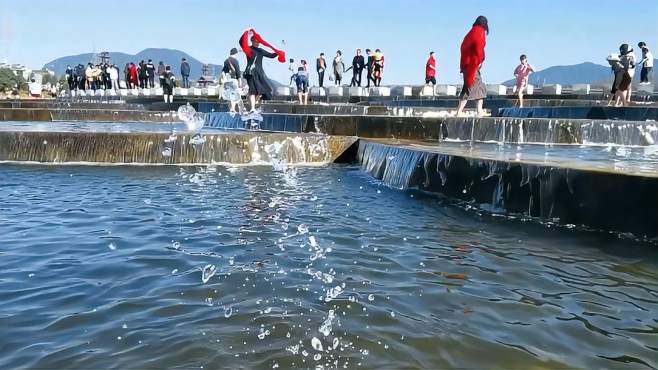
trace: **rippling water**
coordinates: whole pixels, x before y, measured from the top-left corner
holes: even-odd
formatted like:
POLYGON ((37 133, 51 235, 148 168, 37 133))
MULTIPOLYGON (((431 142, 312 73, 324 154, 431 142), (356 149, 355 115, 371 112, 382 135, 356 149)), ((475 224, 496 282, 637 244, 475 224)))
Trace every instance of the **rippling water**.
POLYGON ((301 168, 279 171, 264 167, 223 168, 26 166, 0 165, 0 354, 0 368, 317 368, 602 368, 658 368, 658 254, 654 247, 595 233, 552 228, 469 213, 430 196, 384 188, 353 167, 301 168))

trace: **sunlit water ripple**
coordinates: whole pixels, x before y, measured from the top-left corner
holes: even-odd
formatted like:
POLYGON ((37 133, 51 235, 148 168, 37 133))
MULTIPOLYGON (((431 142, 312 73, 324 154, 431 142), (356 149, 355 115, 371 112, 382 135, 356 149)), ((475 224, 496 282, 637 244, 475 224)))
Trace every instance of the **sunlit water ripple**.
POLYGON ((283 171, 264 167, 241 168, 55 167, 0 165, 0 331, 0 368, 317 368, 622 368, 658 368, 658 255, 654 247, 595 233, 561 229, 476 215, 424 194, 387 189, 352 167, 300 168, 283 171))

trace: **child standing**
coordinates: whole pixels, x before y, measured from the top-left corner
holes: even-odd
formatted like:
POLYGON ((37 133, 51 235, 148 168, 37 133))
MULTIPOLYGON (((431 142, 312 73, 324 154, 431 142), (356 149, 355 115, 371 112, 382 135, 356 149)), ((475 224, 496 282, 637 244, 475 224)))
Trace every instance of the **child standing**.
POLYGON ((528 78, 530 74, 534 72, 534 68, 528 63, 527 56, 524 54, 520 56, 520 64, 516 68, 514 72, 516 79, 516 88, 518 96, 519 102, 519 107, 522 108, 523 106, 523 95, 524 89, 526 89, 528 85, 528 78))

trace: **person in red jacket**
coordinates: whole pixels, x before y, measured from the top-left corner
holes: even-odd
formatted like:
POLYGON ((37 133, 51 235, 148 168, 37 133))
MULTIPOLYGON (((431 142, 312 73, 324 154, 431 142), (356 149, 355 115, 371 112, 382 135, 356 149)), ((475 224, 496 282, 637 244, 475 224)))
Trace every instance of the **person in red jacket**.
POLYGON ((425 82, 428 86, 431 82, 433 84, 431 85, 436 85, 436 60, 434 56, 434 51, 431 51, 428 60, 426 64, 425 82))
POLYGON ((129 87, 134 89, 138 87, 138 75, 137 68, 135 64, 131 62, 129 68, 130 81, 129 87))
POLYGON ((486 87, 483 82, 480 73, 480 69, 485 59, 486 36, 489 32, 488 22, 487 18, 483 16, 479 16, 476 20, 471 29, 465 37, 461 45, 461 54, 460 67, 464 81, 462 90, 459 97, 460 99, 457 112, 457 116, 461 116, 468 100, 477 100, 477 112, 478 116, 483 115, 483 99, 486 98, 486 87))

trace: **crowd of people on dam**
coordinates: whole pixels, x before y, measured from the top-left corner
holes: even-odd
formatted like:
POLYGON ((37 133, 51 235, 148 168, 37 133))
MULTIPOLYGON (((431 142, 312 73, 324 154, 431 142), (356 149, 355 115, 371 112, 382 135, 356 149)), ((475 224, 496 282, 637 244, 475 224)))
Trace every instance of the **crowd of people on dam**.
MULTIPOLYGON (((285 53, 268 44, 253 28, 245 31, 238 42, 246 58, 246 67, 242 72, 238 60, 239 48, 232 48, 228 57, 224 62, 219 78, 220 88, 230 81, 235 88, 248 90, 247 95, 252 111, 259 99, 272 99, 273 88, 263 69, 263 58, 278 58, 281 63, 288 61, 290 74, 289 86, 297 89, 299 102, 305 105, 308 101, 311 73, 307 60, 285 59, 285 53)), ((165 101, 171 101, 175 87, 190 88, 190 63, 183 57, 180 66, 180 83, 175 77, 171 67, 160 61, 156 67, 152 60, 126 63, 122 75, 117 65, 107 63, 69 66, 65 69, 69 90, 106 90, 150 88, 161 87, 165 93, 165 101)), ((381 49, 366 48, 364 56, 361 49, 356 50, 349 67, 341 50, 337 50, 330 62, 322 52, 315 60, 315 72, 317 76, 317 86, 325 87, 325 77, 335 86, 347 85, 345 75, 351 71, 349 87, 381 87, 385 66, 385 57, 381 49)), ((464 77, 456 114, 462 115, 467 101, 475 99, 478 115, 484 114, 482 107, 487 91, 481 72, 485 57, 486 40, 489 34, 489 25, 486 16, 478 16, 463 40, 460 49, 460 71, 464 77)), ((632 91, 631 86, 637 65, 641 66, 641 84, 649 83, 653 64, 653 57, 646 43, 641 41, 638 45, 642 52, 642 59, 637 63, 631 47, 627 44, 620 45, 619 54, 610 54, 607 59, 614 74, 610 104, 629 105, 632 91)), ((518 98, 519 106, 523 107, 523 98, 529 84, 529 77, 536 69, 528 62, 528 58, 524 53, 513 73, 515 83, 513 89, 518 98)), ((425 65, 425 85, 432 86, 437 85, 437 60, 435 52, 431 50, 425 65)), ((236 109, 231 103, 231 111, 236 109)))

